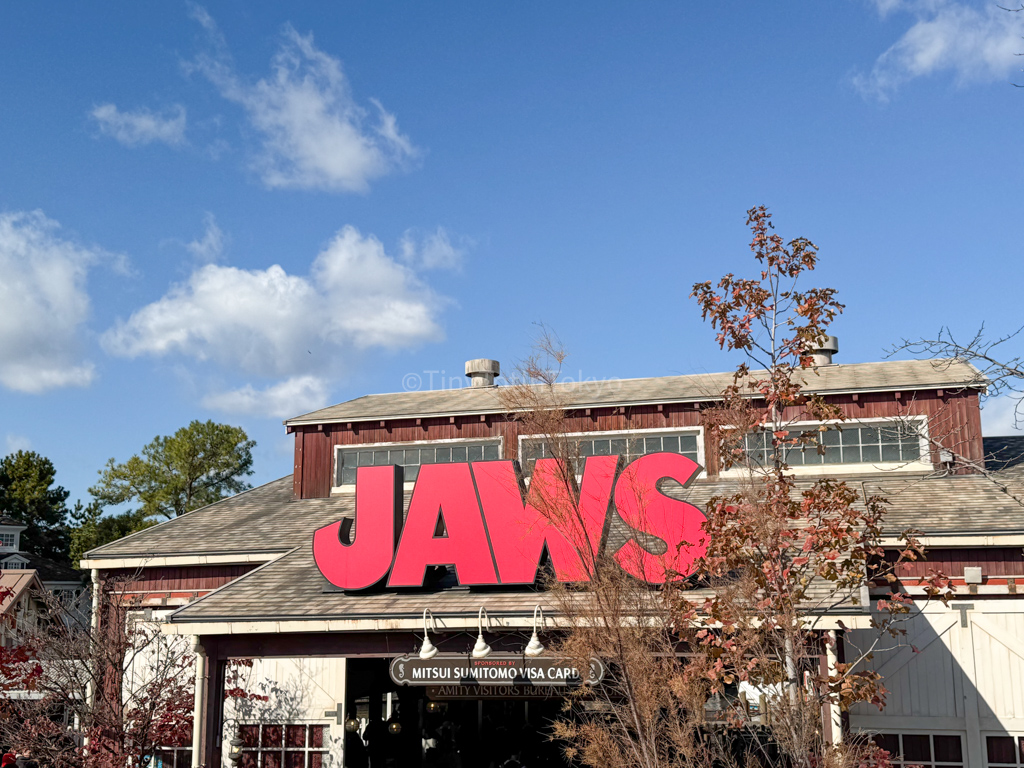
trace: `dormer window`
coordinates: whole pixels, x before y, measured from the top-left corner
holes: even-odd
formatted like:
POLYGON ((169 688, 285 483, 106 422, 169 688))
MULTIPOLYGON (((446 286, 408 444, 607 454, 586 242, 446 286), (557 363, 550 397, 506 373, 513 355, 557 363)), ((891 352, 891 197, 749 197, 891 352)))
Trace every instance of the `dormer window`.
POLYGON ((17 534, 13 532, 0 532, 0 549, 6 549, 15 550, 17 547, 17 534))

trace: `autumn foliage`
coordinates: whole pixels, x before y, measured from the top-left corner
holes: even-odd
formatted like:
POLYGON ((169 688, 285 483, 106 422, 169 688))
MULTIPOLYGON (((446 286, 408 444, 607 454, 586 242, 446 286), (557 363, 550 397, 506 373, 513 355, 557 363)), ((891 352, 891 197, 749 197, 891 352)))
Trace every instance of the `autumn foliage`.
MULTIPOLYGON (((769 212, 761 206, 747 212, 758 276, 744 279, 729 273, 716 283, 695 283, 692 294, 722 349, 745 354, 728 387, 700 414, 722 469, 735 479, 704 508, 707 548, 687 574, 676 573, 661 587, 653 587, 624 573, 611 556, 629 534, 607 529, 598 552, 580 549, 591 570, 586 589, 550 582, 561 609, 563 630, 553 641, 560 651, 581 661, 595 655, 605 661, 611 673, 601 686, 577 691, 555 732, 570 756, 585 765, 661 768, 680 766, 888 766, 888 755, 871 744, 842 735, 838 715, 860 701, 884 707, 886 691, 878 674, 858 666, 868 656, 895 648, 912 605, 908 596, 894 590, 866 618, 867 584, 895 584, 898 565, 925 555, 913 531, 891 532, 885 528, 886 500, 876 496, 864 498, 854 486, 836 478, 796 478, 786 460, 792 451, 821 450, 820 431, 842 428, 842 412, 812 392, 816 373, 811 355, 843 308, 832 288, 804 288, 802 282, 818 263, 817 247, 804 237, 786 241, 775 233, 769 212), (841 617, 860 613, 877 639, 840 660, 836 652, 846 626, 841 617)), ((582 462, 569 425, 572 409, 557 376, 566 353, 550 334, 543 335, 537 352, 520 366, 518 379, 503 394, 505 407, 519 423, 519 433, 543 438, 549 455, 562 460, 564 489, 546 501, 531 492, 533 502, 571 541, 586 542, 584 506, 575 470, 582 462)), ((949 594, 945 577, 934 573, 923 586, 930 597, 949 594)))

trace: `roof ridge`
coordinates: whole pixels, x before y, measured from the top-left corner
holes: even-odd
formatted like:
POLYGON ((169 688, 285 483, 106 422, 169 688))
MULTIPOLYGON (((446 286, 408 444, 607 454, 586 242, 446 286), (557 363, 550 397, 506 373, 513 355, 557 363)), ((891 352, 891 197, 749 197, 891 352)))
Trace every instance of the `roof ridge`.
MULTIPOLYGON (((986 380, 979 370, 968 362, 952 358, 912 358, 905 360, 888 360, 838 364, 815 369, 801 369, 810 391, 833 392, 856 391, 890 391, 894 389, 923 390, 953 386, 983 386, 986 380), (893 366, 912 366, 912 370, 904 371, 908 381, 893 383, 857 383, 860 378, 878 378, 877 370, 893 366), (947 381, 939 374, 950 369, 957 369, 947 381), (930 376, 924 374, 923 367, 935 372, 930 376), (827 388, 818 385, 817 378, 822 385, 831 378, 827 388), (965 376, 964 367, 972 372, 970 376, 965 376)), ((476 388, 468 386, 448 389, 415 389, 410 391, 369 393, 284 420, 286 426, 313 423, 319 420, 336 421, 353 421, 436 416, 465 411, 475 413, 504 411, 498 396, 499 387, 476 388)), ((607 406, 673 400, 699 400, 719 398, 718 384, 732 376, 731 371, 705 372, 626 378, 613 377, 580 381, 565 381, 554 384, 557 390, 578 399, 568 407, 607 406), (664 388, 675 386, 686 389, 688 384, 692 392, 665 393, 664 388), (612 398, 600 390, 616 388, 612 398), (640 391, 645 384, 653 388, 653 392, 640 391), (702 392, 702 383, 711 388, 702 392)), ((750 372, 755 376, 764 371, 759 369, 750 372)))

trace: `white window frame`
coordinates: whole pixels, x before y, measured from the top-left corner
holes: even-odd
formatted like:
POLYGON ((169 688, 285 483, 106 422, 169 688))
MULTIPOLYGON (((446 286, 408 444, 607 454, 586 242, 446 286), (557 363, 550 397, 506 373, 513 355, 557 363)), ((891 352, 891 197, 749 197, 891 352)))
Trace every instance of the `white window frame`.
MULTIPOLYGON (((879 425, 895 426, 902 422, 915 422, 919 432, 919 458, 915 460, 892 462, 862 462, 813 465, 792 465, 788 471, 797 476, 822 476, 834 474, 873 474, 881 471, 919 473, 925 471, 933 471, 935 467, 930 459, 931 453, 928 417, 923 415, 907 417, 873 417, 857 419, 787 422, 785 428, 792 431, 800 431, 822 426, 857 427, 873 427, 879 425)), ((722 478, 745 477, 751 470, 745 467, 735 466, 719 473, 722 478)), ((765 429, 770 429, 770 425, 763 425, 765 429)))
MULTIPOLYGON (((697 462, 701 467, 701 471, 697 478, 703 478, 707 476, 705 458, 704 426, 684 427, 654 428, 627 430, 582 431, 566 433, 562 436, 566 438, 624 438, 660 435, 695 435, 697 439, 697 462)), ((529 434, 518 436, 518 456, 522 462, 524 442, 545 440, 544 435, 529 434)))
MULTIPOLYGON (((925 763, 935 768, 953 768, 957 766, 964 768, 969 768, 967 735, 965 731, 949 730, 923 726, 919 728, 887 728, 873 729, 866 732, 873 735, 878 734, 891 734, 899 737, 908 736, 928 736, 929 738, 932 761, 925 763), (960 738, 961 754, 961 762, 938 761, 934 760, 935 754, 934 736, 956 736, 960 738)), ((893 761, 901 766, 917 765, 914 761, 900 759, 898 755, 892 755, 893 761)), ((856 733, 865 733, 862 729, 856 733)), ((983 750, 986 744, 983 739, 983 750)), ((1013 768, 1007 765, 1002 768, 1013 768)), ((987 750, 985 756, 987 765, 987 750)))
POLYGON ((242 747, 242 753, 256 753, 256 760, 257 768, 264 768, 265 764, 264 754, 269 753, 279 753, 281 758, 281 768, 287 768, 287 759, 286 752, 303 753, 303 768, 311 768, 313 754, 322 754, 321 767, 326 768, 331 759, 331 743, 332 735, 330 723, 319 720, 299 720, 292 722, 239 722, 240 726, 257 727, 257 747, 242 747), (287 726, 301 726, 307 728, 307 740, 311 739, 308 729, 312 727, 323 727, 323 745, 318 747, 308 745, 301 747, 287 747, 287 726), (263 727, 273 727, 279 725, 282 729, 282 747, 262 747, 263 727))
POLYGON ((17 551, 18 547, 18 533, 16 532, 2 531, 4 532, 0 532, 0 550, 6 550, 17 551), (10 537, 10 544, 6 543, 5 537, 10 537))
MULTIPOLYGON (((398 441, 371 443, 359 443, 334 446, 334 455, 332 465, 332 483, 331 494, 351 493, 355 491, 356 484, 334 485, 340 478, 340 456, 342 451, 356 450, 391 449, 416 449, 426 447, 437 447, 463 445, 482 445, 498 443, 500 460, 505 458, 505 439, 501 435, 492 437, 468 438, 452 438, 432 440, 412 441, 398 441)), ((413 489, 415 483, 406 481, 404 485, 404 490, 408 491, 413 489)))
POLYGON ((1024 741, 1024 732, 1014 730, 998 731, 989 731, 981 730, 980 736, 983 759, 986 768, 1012 768, 1024 766, 1024 757, 1021 753, 1022 746, 1021 745, 1024 741), (988 737, 1008 737, 1014 739, 1014 743, 1015 755, 1017 759, 1017 763, 990 763, 988 752, 988 737))
POLYGON ((155 768, 158 758, 161 757, 161 764, 160 768, 191 768, 191 761, 192 745, 187 746, 175 747, 156 746, 154 749, 154 754, 150 756, 149 764, 150 768, 155 768), (162 760, 162 756, 155 753, 171 753, 173 756, 173 762, 170 766, 162 760))

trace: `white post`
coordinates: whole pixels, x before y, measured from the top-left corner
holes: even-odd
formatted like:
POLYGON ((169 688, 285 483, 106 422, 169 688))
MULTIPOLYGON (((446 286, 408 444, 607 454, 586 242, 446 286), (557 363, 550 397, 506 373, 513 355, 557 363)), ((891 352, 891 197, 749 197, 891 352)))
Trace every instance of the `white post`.
MULTIPOLYGON (((99 625, 100 591, 99 569, 91 569, 90 573, 91 581, 91 599, 90 632, 92 644, 98 643, 97 633, 99 625)), ((91 725, 92 712, 95 706, 95 690, 94 677, 99 673, 95 668, 90 671, 86 684, 86 697, 87 709, 90 722, 86 725, 91 725)), ((82 746, 88 750, 88 737, 84 737, 82 746)))
POLYGON ((196 656, 195 663, 195 673, 193 723, 192 746, 192 755, 191 764, 192 768, 199 768, 201 745, 204 723, 204 704, 206 697, 206 672, 207 658, 198 636, 193 636, 192 646, 196 656))
MULTIPOLYGON (((830 697, 828 706, 829 712, 831 741, 834 746, 842 743, 842 727, 841 708, 837 700, 830 697)), ((835 630, 828 631, 829 641, 826 645, 826 654, 828 675, 836 674, 836 665, 838 661, 837 650, 837 634, 835 630)))

